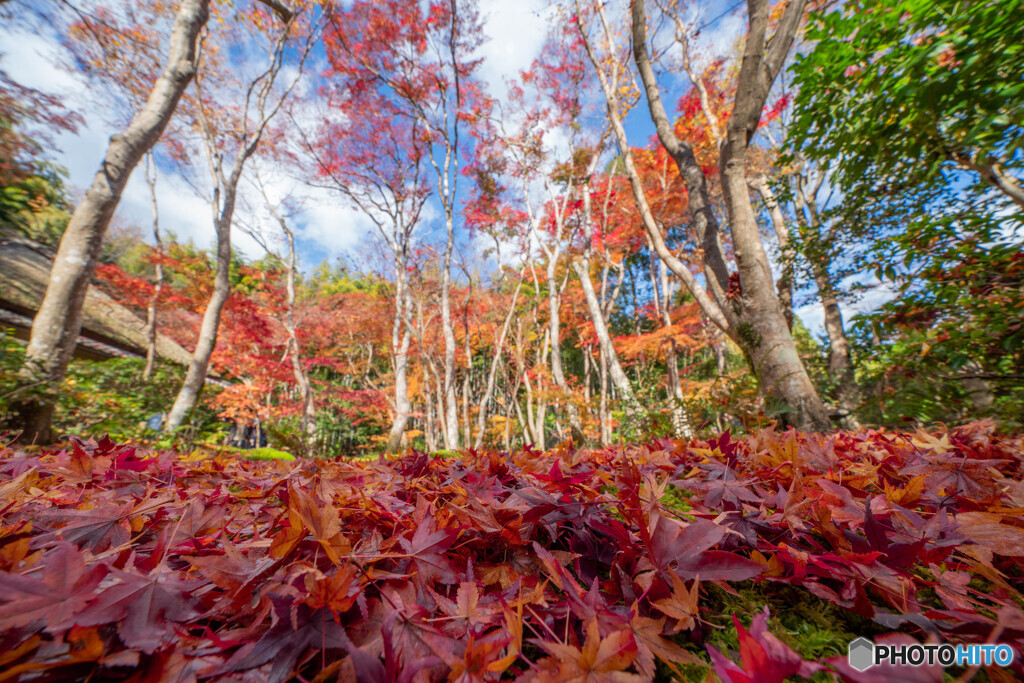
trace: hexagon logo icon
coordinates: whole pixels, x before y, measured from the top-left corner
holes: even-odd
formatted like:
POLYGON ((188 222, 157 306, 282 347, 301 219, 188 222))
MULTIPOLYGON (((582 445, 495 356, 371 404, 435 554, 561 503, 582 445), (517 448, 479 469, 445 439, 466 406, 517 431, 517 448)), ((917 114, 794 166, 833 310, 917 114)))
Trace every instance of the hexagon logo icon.
POLYGON ((873 642, 863 637, 860 637, 850 643, 848 647, 848 662, 850 666, 858 671, 864 671, 873 665, 874 653, 874 646, 873 642))

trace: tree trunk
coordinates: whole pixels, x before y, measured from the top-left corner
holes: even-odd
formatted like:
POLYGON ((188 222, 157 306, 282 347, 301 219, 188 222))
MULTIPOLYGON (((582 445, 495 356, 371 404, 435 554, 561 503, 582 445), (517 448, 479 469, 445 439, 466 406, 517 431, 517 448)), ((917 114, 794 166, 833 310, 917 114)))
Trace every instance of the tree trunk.
POLYGON ((599 390, 600 396, 599 405, 601 428, 601 445, 604 447, 610 446, 612 442, 612 429, 608 395, 609 393, 608 370, 608 362, 602 347, 598 346, 599 362, 599 390))
POLYGON ((763 393, 789 407, 782 421, 803 430, 824 431, 832 428, 828 415, 799 357, 775 291, 748 190, 745 165, 748 145, 758 126, 766 98, 788 52, 801 20, 806 0, 793 0, 784 10, 772 39, 766 46, 769 0, 748 0, 749 28, 737 81, 737 91, 720 152, 719 167, 738 273, 729 274, 724 259, 717 220, 707 201, 706 178, 689 144, 677 138, 663 104, 646 46, 647 32, 643 0, 631 0, 633 53, 660 141, 675 162, 686 184, 699 244, 703 251, 704 272, 712 297, 699 285, 684 263, 669 251, 649 209, 622 124, 616 91, 604 75, 588 41, 586 46, 600 78, 629 179, 645 227, 660 257, 687 285, 706 314, 742 348, 759 380, 763 393))
POLYGON ((804 430, 827 431, 832 428, 827 412, 808 376, 798 353, 773 285, 766 253, 761 242, 747 186, 745 167, 745 145, 741 148, 736 141, 737 136, 747 134, 732 124, 734 119, 730 119, 729 143, 723 146, 722 182, 723 190, 730 216, 731 231, 739 274, 739 299, 742 316, 734 331, 737 341, 749 357, 767 395, 782 403, 792 411, 792 417, 784 416, 783 421, 804 430))
MULTIPOLYGON (((163 286, 163 270, 162 261, 158 260, 155 265, 154 290, 147 306, 147 323, 144 331, 147 341, 146 361, 141 379, 148 381, 152 375, 156 357, 156 345, 158 333, 157 324, 157 309, 163 286)), ((145 174, 150 193, 153 223, 152 227, 155 245, 158 257, 162 257, 163 248, 159 224, 159 216, 156 189, 156 167, 152 152, 148 152, 145 156, 145 174)))
POLYGON ((583 388, 584 402, 589 407, 592 399, 592 392, 591 388, 592 380, 591 357, 589 349, 585 346, 581 347, 584 368, 583 383, 583 388))
POLYGON ((464 309, 464 350, 467 366, 465 375, 462 384, 463 437, 463 443, 468 447, 473 441, 471 418, 469 404, 470 385, 472 377, 472 369, 473 363, 470 330, 469 325, 469 300, 473 298, 470 289, 470 296, 464 309))
POLYGON ((395 264, 396 280, 395 314, 392 331, 392 343, 395 378, 395 417, 389 435, 385 452, 392 453, 399 452, 411 410, 411 404, 408 394, 407 370, 408 366, 408 352, 411 341, 411 333, 404 319, 411 314, 411 295, 408 291, 408 284, 405 274, 405 259, 396 254, 395 264))
MULTIPOLYGON (((234 183, 225 188, 224 203, 216 224, 217 244, 216 268, 213 291, 205 309, 196 345, 191 358, 183 385, 179 391, 165 423, 164 432, 171 433, 178 429, 194 407, 206 380, 210 359, 215 348, 222 312, 230 293, 229 275, 231 256, 230 234, 238 179, 233 172, 234 183)), ((239 164, 238 174, 240 178, 241 169, 239 164)))
POLYGON ((450 297, 451 283, 450 270, 454 239, 454 230, 452 217, 449 211, 446 222, 447 228, 447 238, 443 261, 441 306, 443 335, 445 346, 443 396, 445 415, 444 441, 446 450, 455 450, 459 449, 459 425, 455 386, 455 360, 457 349, 451 313, 450 297))
POLYGON ((521 271, 519 280, 516 287, 509 310, 503 323, 499 336, 496 341, 494 354, 488 374, 484 393, 480 401, 477 422, 477 435, 474 444, 474 448, 479 449, 482 445, 486 430, 487 408, 493 394, 494 386, 504 344, 515 309, 525 272, 521 271))
POLYGON ((834 282, 829 270, 831 247, 831 235, 822 235, 822 228, 813 191, 807 193, 802 174, 796 177, 795 200, 795 212, 797 223, 805 243, 804 256, 810 265, 824 313, 824 325, 829 341, 829 374, 835 385, 836 398, 840 408, 846 413, 842 419, 846 426, 855 429, 859 428, 860 424, 853 412, 859 405, 860 393, 855 381, 849 343, 847 338, 834 282))
POLYGON ((779 253, 781 274, 776 284, 779 300, 788 326, 792 331, 793 321, 793 303, 794 269, 793 253, 789 243, 789 234, 785 224, 783 213, 765 176, 762 174, 750 180, 750 186, 759 192, 769 212, 777 240, 779 253))
POLYGON ((427 451, 432 452, 437 450, 437 442, 436 433, 433 416, 433 406, 431 397, 430 376, 425 366, 424 369, 424 381, 423 385, 424 403, 424 434, 427 451))
MULTIPOLYGON (((572 266, 577 275, 583 290, 588 309, 600 347, 608 364, 608 374, 613 385, 625 401, 627 414, 634 418, 640 417, 644 412, 632 389, 627 376, 622 369, 607 327, 606 313, 596 294, 590 274, 590 254, 593 235, 593 225, 589 185, 584 185, 582 189, 584 213, 584 237, 585 245, 583 254, 572 261, 572 266)), ((621 286, 622 275, 620 271, 619 285, 621 286)))
POLYGON ((443 379, 440 372, 437 372, 435 367, 434 379, 435 377, 435 389, 436 409, 435 416, 437 420, 438 428, 438 432, 442 435, 441 444, 445 450, 451 450, 449 446, 447 417, 445 409, 445 400, 443 384, 443 379))
POLYGON ((297 259, 294 235, 285 218, 273 205, 260 181, 259 186, 267 208, 271 215, 278 223, 285 235, 288 247, 286 286, 286 307, 284 324, 288 338, 288 346, 286 352, 290 359, 297 389, 302 399, 302 411, 300 421, 300 430, 308 447, 312 447, 316 431, 316 420, 315 403, 311 383, 301 358, 301 351, 296 332, 295 314, 297 259))
POLYGON ((104 160, 83 200, 76 208, 61 240, 44 297, 34 321, 24 367, 18 377, 21 385, 44 384, 48 392, 41 397, 27 400, 13 407, 21 420, 21 440, 48 443, 51 439, 51 423, 54 407, 52 391, 64 377, 81 328, 84 300, 107 227, 130 175, 142 157, 156 143, 170 119, 183 92, 195 74, 197 38, 208 17, 208 0, 183 0, 176 16, 171 36, 168 64, 153 86, 145 105, 123 132, 112 137, 104 160))
MULTIPOLYGON (((671 339, 666 349, 666 361, 668 380, 668 396, 672 406, 673 426, 675 434, 686 438, 692 438, 694 431, 684 401, 678 370, 677 352, 675 340, 671 339)), ((659 259, 659 276, 661 292, 661 296, 658 302, 663 323, 667 328, 672 326, 670 313, 671 287, 664 262, 659 259)), ((653 282, 653 291, 658 292, 658 282, 653 282)))
POLYGON ((562 363, 560 336, 560 289, 557 285, 556 275, 557 257, 560 252, 557 244, 552 257, 549 257, 547 273, 549 292, 549 326, 551 342, 550 359, 552 378, 562 394, 574 436, 582 434, 582 424, 577 406, 573 401, 573 396, 565 378, 562 363))
POLYGON ((294 236, 281 216, 277 218, 283 228, 287 238, 289 250, 288 263, 288 271, 286 280, 287 302, 286 325, 291 351, 291 362, 296 384, 302 398, 303 407, 300 426, 308 445, 311 446, 316 433, 316 414, 314 397, 310 380, 301 358, 301 349, 297 338, 295 318, 295 307, 296 293, 295 286, 296 264, 296 254, 294 236))
POLYGON ((625 401, 627 413, 635 417, 642 414, 643 410, 635 396, 628 379, 620 364, 590 277, 589 259, 581 257, 574 260, 572 264, 581 284, 600 347, 608 364, 608 374, 613 384, 625 401))

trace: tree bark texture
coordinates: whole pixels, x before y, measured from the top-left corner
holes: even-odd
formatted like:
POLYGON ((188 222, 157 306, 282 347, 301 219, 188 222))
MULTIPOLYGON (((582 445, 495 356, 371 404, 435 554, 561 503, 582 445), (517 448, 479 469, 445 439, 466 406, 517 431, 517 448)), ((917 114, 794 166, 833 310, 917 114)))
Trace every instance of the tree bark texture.
POLYGON ((171 118, 181 96, 195 74, 198 37, 209 16, 209 0, 182 0, 172 28, 168 64, 155 83, 143 108, 123 132, 112 137, 102 164, 84 198, 75 209, 60 243, 44 298, 34 321, 20 380, 25 385, 42 383, 48 391, 15 407, 23 430, 21 437, 24 441, 46 443, 51 440, 51 423, 54 407, 52 391, 64 377, 81 328, 84 301, 106 230, 132 172, 144 155, 157 141, 171 118))
POLYGON ((631 0, 633 53, 659 139, 675 162, 686 184, 709 294, 695 281, 686 264, 670 252, 649 210, 617 109, 617 98, 613 85, 599 71, 610 114, 641 217, 658 254, 691 291, 708 317, 742 348, 761 384, 762 391, 790 408, 783 421, 804 430, 823 431, 832 428, 828 415, 799 357, 775 289, 766 252, 761 241, 747 182, 746 153, 757 127, 768 93, 791 45, 803 13, 806 0, 793 0, 785 9, 770 43, 765 47, 769 8, 768 0, 748 0, 749 28, 737 81, 737 90, 725 137, 720 148, 719 169, 737 269, 736 273, 729 273, 722 248, 718 220, 710 210, 706 178, 689 144, 678 139, 663 105, 646 44, 647 34, 643 0, 631 0))

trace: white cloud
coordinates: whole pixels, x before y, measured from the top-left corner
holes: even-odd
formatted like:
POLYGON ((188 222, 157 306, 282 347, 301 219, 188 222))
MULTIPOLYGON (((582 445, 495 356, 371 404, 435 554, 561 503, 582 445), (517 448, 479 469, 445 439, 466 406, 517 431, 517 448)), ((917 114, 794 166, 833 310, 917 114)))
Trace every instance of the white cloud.
POLYGON ((484 22, 484 32, 490 38, 481 48, 479 54, 485 60, 480 68, 480 75, 492 96, 500 98, 505 94, 505 80, 517 77, 520 71, 527 70, 539 53, 547 34, 549 10, 546 0, 481 0, 480 5, 481 18, 484 22))
MULTIPOLYGON (((55 36, 18 31, 0 33, 0 52, 5 55, 0 65, 19 83, 61 97, 67 107, 80 112, 87 122, 76 134, 64 133, 55 136, 55 148, 48 151, 48 158, 68 169, 70 189, 78 196, 89 187, 107 149, 110 136, 117 131, 105 122, 97 109, 98 99, 90 83, 59 65, 67 57, 55 36)), ((357 212, 343 207, 338 199, 327 192, 298 185, 291 179, 277 174, 276 186, 269 189, 273 197, 295 188, 306 209, 295 218, 299 242, 304 246, 305 261, 315 263, 355 247, 373 227, 367 218, 357 212)), ((178 173, 161 167, 157 187, 160 225, 165 234, 173 231, 180 240, 191 240, 203 248, 210 247, 215 240, 211 207, 178 173)), ((141 226, 148 239, 152 217, 149 191, 140 163, 127 184, 116 212, 115 221, 141 226)), ((233 246, 247 256, 258 258, 264 253, 258 242, 236 226, 232 236, 233 246)), ((244 180, 240 194, 249 195, 253 192, 244 180)), ((206 183, 202 167, 197 174, 200 184, 206 183)), ((258 197, 251 197, 248 205, 259 206, 258 197)), ((247 210, 240 202, 235 214, 247 210)), ((294 77, 294 71, 284 76, 294 77)))
MULTIPOLYGON (((897 293, 889 283, 882 283, 872 276, 867 278, 860 276, 852 276, 839 283, 838 290, 843 291, 850 291, 853 285, 860 283, 870 287, 853 302, 844 302, 840 304, 844 325, 848 334, 853 316, 873 312, 896 297, 897 293)), ((819 299, 815 297, 811 302, 794 309, 794 313, 815 337, 823 338, 826 334, 824 326, 824 313, 822 305, 819 299)))

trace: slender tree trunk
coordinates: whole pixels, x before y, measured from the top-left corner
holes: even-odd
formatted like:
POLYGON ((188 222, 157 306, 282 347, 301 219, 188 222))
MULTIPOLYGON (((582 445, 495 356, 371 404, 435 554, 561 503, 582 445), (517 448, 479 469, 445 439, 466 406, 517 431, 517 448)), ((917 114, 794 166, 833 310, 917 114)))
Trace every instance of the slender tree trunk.
MULTIPOLYGON (((535 417, 536 421, 534 431, 537 438, 537 447, 543 450, 546 448, 546 419, 548 404, 545 389, 545 380, 543 375, 538 374, 537 379, 538 391, 537 404, 535 412, 535 417)), ((541 347, 541 351, 539 357, 541 363, 543 363, 543 359, 547 358, 550 348, 549 344, 550 340, 550 329, 545 331, 541 347)))
POLYGON ((560 289, 557 285, 556 274, 558 246, 554 252, 554 258, 549 258, 547 273, 549 292, 549 326, 551 342, 550 359, 552 377, 563 398, 574 437, 578 438, 583 434, 582 424, 577 406, 573 401, 573 394, 567 383, 563 370, 560 337, 560 289))
MULTIPOLYGON (((196 345, 191 358, 183 385, 178 394, 165 423, 164 431, 170 433, 178 429, 194 407, 206 380, 210 359, 215 348, 222 312, 230 293, 229 275, 231 256, 231 230, 238 178, 225 188, 224 203, 216 224, 217 244, 216 270, 213 290, 204 313, 196 345)), ((242 167, 238 164, 238 177, 242 167)))
MULTIPOLYGON (((582 255, 573 260, 572 265, 582 287, 590 316, 593 323, 600 347, 608 363, 608 373, 612 383, 625 401, 627 414, 635 418, 643 414, 643 410, 632 389, 627 376, 622 369, 608 330, 604 310, 596 294, 590 274, 590 246, 592 242, 593 227, 589 186, 582 187, 584 212, 585 240, 586 246, 582 255)), ((620 285, 622 275, 620 271, 620 285)))
POLYGON ((309 376, 302 362, 301 351, 296 331, 295 314, 296 289, 295 285, 296 267, 296 253, 294 235, 280 216, 279 221, 286 235, 289 249, 286 288, 287 297, 286 326, 291 348, 291 363, 297 387, 302 398, 302 414, 300 426, 308 445, 311 446, 316 433, 316 413, 314 396, 309 376))
POLYGON ((486 431, 487 407, 492 397, 497 373, 507 333, 514 314, 525 271, 521 271, 519 280, 512 298, 512 302, 504 321, 498 338, 495 343, 495 351, 488 374, 484 392, 479 405, 479 411, 477 421, 477 435, 474 444, 474 448, 479 449, 482 445, 486 431))
POLYGON ((437 450, 437 441, 433 415, 433 407, 431 398, 430 377, 429 373, 424 366, 424 382, 423 386, 424 402, 424 433, 427 451, 433 452, 437 450))
MULTIPOLYGON (((676 435, 688 438, 693 437, 693 427, 686 409, 679 376, 676 343, 672 338, 666 348, 666 359, 669 399, 672 403, 673 427, 676 435)), ((661 295, 659 303, 662 320, 666 328, 672 326, 670 311, 671 293, 671 285, 668 278, 665 263, 659 259, 658 261, 661 295)), ((657 293, 659 282, 653 282, 653 290, 657 293)))
POLYGON ((581 347, 584 367, 583 391, 585 404, 589 407, 592 399, 592 391, 591 387, 592 381, 592 365, 590 351, 586 346, 581 347))
POLYGON ((471 420, 469 404, 470 385, 472 377, 472 367, 473 363, 469 322, 469 300, 473 297, 470 289, 470 296, 467 301, 464 311, 464 351, 467 365, 462 384, 463 439, 463 443, 468 447, 473 441, 471 420))
MULTIPOLYGON (((302 53, 295 76, 277 100, 268 106, 268 99, 273 85, 282 68, 287 38, 294 24, 295 14, 289 14, 286 24, 276 42, 270 64, 266 71, 253 82, 251 87, 256 90, 256 124, 252 132, 248 131, 248 94, 241 122, 242 134, 229 176, 224 177, 222 164, 223 152, 201 106, 199 108, 200 120, 214 187, 213 207, 220 207, 215 222, 217 238, 217 268, 214 281, 214 288, 204 314, 197 343, 182 387, 177 396, 166 421, 164 431, 170 433, 177 430, 194 407, 206 380, 210 360, 215 347, 222 312, 230 293, 229 271, 231 256, 231 231, 238 187, 246 161, 256 152, 266 127, 280 109, 285 99, 297 83, 313 42, 308 40, 302 53)), ((197 90, 202 85, 197 81, 197 90)))
POLYGON ((24 366, 18 378, 22 386, 43 385, 48 391, 36 398, 27 399, 12 408, 19 415, 23 441, 47 443, 51 440, 51 424, 54 406, 53 390, 64 377, 81 328, 84 300, 107 227, 132 172, 142 157, 156 143, 173 114, 181 95, 195 74, 198 36, 208 17, 208 0, 182 0, 172 30, 168 63, 153 87, 145 105, 123 132, 112 137, 103 162, 83 200, 77 206, 61 240, 44 297, 34 321, 24 366))
POLYGON ((506 454, 510 453, 511 449, 511 413, 513 405, 517 403, 516 402, 513 395, 506 403, 504 418, 504 439, 503 443, 506 454))
POLYGON ((404 259, 396 256, 396 285, 395 314, 392 330, 392 343, 395 378, 395 399, 396 415, 390 431, 386 450, 389 454, 399 452, 411 410, 411 404, 408 394, 407 370, 408 366, 408 352, 411 341, 411 332, 405 322, 406 315, 411 315, 411 303, 405 271, 404 259))
POLYGON ((612 383, 625 401, 627 413, 637 416, 643 413, 643 409, 636 398, 628 379, 620 364, 598 300, 590 277, 589 260, 583 256, 574 260, 572 264, 581 284, 600 347, 608 366, 608 374, 612 383))
POLYGON ((762 174, 749 181, 750 186, 760 194, 769 211, 776 236, 781 264, 781 275, 776 284, 779 300, 788 326, 792 330, 793 320, 793 303, 794 269, 793 253, 789 241, 789 235, 783 214, 766 177, 762 174))
POLYGON ((450 450, 448 436, 448 430, 447 417, 445 409, 445 398, 442 374, 435 369, 435 390, 436 410, 435 414, 438 426, 438 431, 442 437, 441 441, 445 450, 450 450))
POLYGON ((795 211, 797 223, 805 243, 804 255, 810 265, 824 313, 824 325, 829 341, 829 374, 836 387, 836 399, 845 414, 843 420, 847 427, 858 429, 860 424, 853 412, 859 404, 860 394, 855 382, 849 342, 845 330, 843 318, 832 276, 829 271, 831 248, 829 235, 822 235, 822 229, 813 192, 806 192, 802 176, 796 178, 795 211))
POLYGON ((157 178, 155 161, 151 151, 145 154, 145 175, 150 194, 152 214, 152 229, 158 260, 155 265, 154 290, 147 306, 147 322, 145 330, 147 341, 146 361, 142 376, 143 381, 148 381, 152 375, 156 357, 156 344, 158 335, 157 322, 157 308, 163 285, 163 269, 162 262, 163 248, 159 224, 159 216, 156 189, 157 178))
POLYGON ((447 238, 442 271, 442 288, 441 299, 442 329, 445 345, 443 397, 443 404, 445 408, 445 427, 444 432, 445 448, 449 450, 459 449, 459 433, 458 412, 455 387, 455 359, 457 348, 451 313, 450 295, 451 285, 450 269, 454 240, 454 231, 452 215, 447 215, 447 238))
POLYGON ((599 405, 601 428, 601 445, 604 447, 610 446, 612 442, 612 432, 611 417, 609 407, 608 361, 603 349, 600 345, 598 348, 599 358, 599 388, 600 398, 599 405))
POLYGON ((300 421, 300 430, 308 447, 312 447, 316 432, 316 415, 314 395, 308 373, 302 362, 301 348, 297 337, 295 315, 297 260, 294 235, 285 218, 274 206, 260 182, 260 187, 267 209, 280 226, 286 238, 288 248, 286 286, 286 307, 284 324, 288 338, 288 347, 285 354, 289 355, 297 389, 302 401, 302 411, 300 421))

